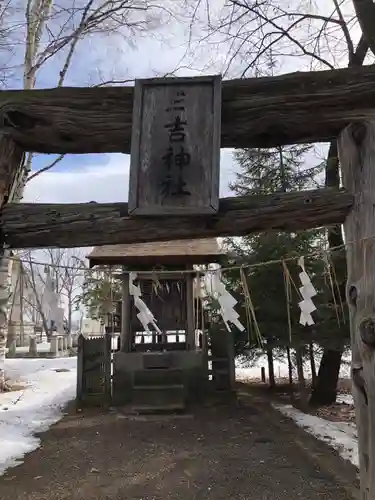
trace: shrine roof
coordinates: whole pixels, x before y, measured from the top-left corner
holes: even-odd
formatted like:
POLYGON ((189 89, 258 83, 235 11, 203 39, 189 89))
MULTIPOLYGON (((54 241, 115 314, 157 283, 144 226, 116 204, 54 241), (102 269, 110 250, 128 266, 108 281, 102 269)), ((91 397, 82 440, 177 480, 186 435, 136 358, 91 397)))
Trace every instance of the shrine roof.
POLYGON ((93 250, 87 257, 90 266, 110 264, 116 265, 135 265, 139 264, 154 265, 189 265, 219 262, 224 257, 225 253, 220 247, 216 238, 208 239, 193 239, 152 242, 132 244, 99 246, 94 248, 93 250))

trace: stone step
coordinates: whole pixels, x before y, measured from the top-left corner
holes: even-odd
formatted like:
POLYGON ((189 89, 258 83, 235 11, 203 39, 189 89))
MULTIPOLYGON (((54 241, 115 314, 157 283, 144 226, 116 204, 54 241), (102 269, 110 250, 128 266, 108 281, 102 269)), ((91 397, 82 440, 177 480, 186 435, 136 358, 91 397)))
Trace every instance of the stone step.
POLYGON ((184 411, 186 408, 186 404, 171 404, 167 405, 158 406, 154 405, 131 405, 131 412, 138 414, 167 413, 171 413, 184 411))
POLYGON ((133 386, 134 390, 144 390, 149 391, 162 390, 160 391, 167 390, 184 390, 184 386, 181 384, 173 384, 169 385, 135 385, 133 386))
POLYGON ((180 369, 172 368, 165 369, 150 369, 138 370, 134 372, 133 378, 135 386, 165 385, 182 384, 184 383, 184 371, 180 369))
POLYGON ((180 384, 166 384, 164 385, 137 385, 133 386, 133 395, 132 406, 139 407, 162 408, 168 408, 172 406, 175 406, 182 410, 185 406, 186 393, 184 385, 180 384))

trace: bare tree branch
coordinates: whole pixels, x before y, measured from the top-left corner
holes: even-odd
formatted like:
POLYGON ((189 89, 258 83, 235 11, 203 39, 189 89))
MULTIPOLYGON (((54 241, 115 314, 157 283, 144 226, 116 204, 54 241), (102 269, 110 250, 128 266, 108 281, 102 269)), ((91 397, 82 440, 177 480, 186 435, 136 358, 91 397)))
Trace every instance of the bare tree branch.
POLYGON ((32 175, 28 176, 27 181, 25 182, 29 182, 36 177, 45 172, 50 170, 54 167, 59 163, 61 162, 61 161, 65 156, 66 155, 62 154, 50 164, 33 173, 32 175))
POLYGON ((24 263, 28 262, 28 266, 24 265, 26 282, 29 284, 33 292, 33 296, 35 299, 35 308, 37 313, 40 317, 42 321, 43 328, 47 336, 49 335, 49 327, 47 319, 45 314, 45 310, 43 306, 43 292, 41 291, 40 274, 32 262, 31 252, 27 252, 23 257, 24 263))
MULTIPOLYGON (((281 60, 287 58, 299 58, 303 61, 310 62, 311 69, 327 67, 332 69, 341 65, 344 56, 350 61, 354 54, 354 43, 350 29, 357 23, 353 12, 343 7, 344 1, 334 0, 334 8, 331 13, 327 8, 322 9, 322 13, 308 3, 296 0, 286 4, 280 0, 249 1, 245 0, 228 0, 215 19, 206 22, 203 36, 198 34, 198 40, 191 43, 191 58, 195 60, 200 49, 205 56, 210 48, 217 50, 217 61, 223 61, 223 54, 226 54, 224 61, 225 67, 222 71, 232 77, 245 76, 250 71, 254 76, 272 73, 277 70, 281 60), (235 64, 242 69, 238 72, 235 64)), ((202 8, 202 2, 197 2, 198 3, 202 8)))
POLYGON ((339 18, 340 24, 346 41, 348 53, 348 57, 349 61, 351 60, 354 54, 354 46, 350 33, 348 26, 345 20, 338 0, 333 0, 334 5, 335 7, 335 11, 336 11, 339 18))

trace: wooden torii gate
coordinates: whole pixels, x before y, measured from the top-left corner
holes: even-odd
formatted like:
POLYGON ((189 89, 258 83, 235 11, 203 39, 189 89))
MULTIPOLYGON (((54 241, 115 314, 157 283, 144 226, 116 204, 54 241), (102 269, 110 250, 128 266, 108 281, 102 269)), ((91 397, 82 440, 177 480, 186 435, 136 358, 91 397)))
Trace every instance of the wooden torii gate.
POLYGON ((272 147, 289 144, 328 141, 339 137, 339 152, 344 188, 340 190, 324 189, 294 193, 220 199, 218 213, 204 216, 129 217, 127 203, 96 204, 12 204, 22 170, 23 152, 66 153, 130 152, 133 104, 133 89, 129 87, 101 88, 66 88, 43 90, 0 92, 0 231, 2 248, 20 248, 71 247, 219 236, 240 236, 254 232, 274 229, 291 231, 340 223, 344 223, 348 262, 348 278, 347 291, 351 320, 353 380, 358 424, 362 499, 375 500, 375 216, 375 66, 309 73, 296 73, 277 77, 239 80, 224 82, 222 88, 221 125, 221 147, 272 147))

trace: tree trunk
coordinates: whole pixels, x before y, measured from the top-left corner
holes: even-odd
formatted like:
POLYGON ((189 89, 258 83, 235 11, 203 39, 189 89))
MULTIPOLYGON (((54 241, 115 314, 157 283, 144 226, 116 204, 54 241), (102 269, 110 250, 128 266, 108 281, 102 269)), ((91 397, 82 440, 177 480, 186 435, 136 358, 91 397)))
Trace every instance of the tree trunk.
MULTIPOLYGON (((16 302, 21 298, 21 289, 20 285, 21 279, 21 263, 18 261, 14 261, 10 264, 9 260, 8 263, 9 297, 11 297, 11 303, 9 307, 9 300, 8 298, 7 331, 7 347, 9 348, 17 338, 17 333, 15 323, 20 327, 20 317, 17 317, 13 320, 14 307, 16 302), (16 266, 17 270, 17 277, 13 288, 13 273, 16 266)), ((21 342, 20 344, 22 347, 23 345, 21 342)))
POLYGON ((302 349, 299 345, 296 349, 296 363, 298 380, 298 384, 301 404, 306 407, 307 401, 307 397, 305 379, 304 374, 302 349))
MULTIPOLYGON (((312 392, 310 403, 315 406, 319 406, 330 405, 336 401, 337 391, 337 385, 341 363, 342 351, 329 348, 324 348, 317 380, 312 392)), ((337 303, 345 303, 346 299, 344 291, 346 283, 346 258, 341 224, 329 227, 328 234, 328 243, 331 250, 330 254, 336 274, 340 296, 335 289, 333 293, 335 294, 337 303)), ((337 140, 333 140, 330 145, 326 164, 325 187, 338 188, 340 185, 340 175, 337 145, 337 140)), ((338 331, 338 335, 342 335, 342 331, 338 331)), ((342 329, 347 327, 343 325, 342 329)))
POLYGON ((69 292, 68 297, 68 315, 67 322, 68 334, 72 333, 71 332, 72 324, 72 313, 73 305, 72 296, 71 292, 69 292))
POLYGON ((312 386, 313 390, 315 388, 317 376, 316 375, 316 366, 314 354, 314 345, 315 344, 311 343, 309 345, 309 355, 311 371, 312 382, 312 386))
POLYGON ((21 345, 24 345, 25 336, 24 319, 24 271, 21 261, 20 263, 20 281, 19 285, 20 285, 19 289, 20 299, 20 326, 19 324, 20 330, 19 334, 20 336, 20 341, 21 345))
POLYGON ((38 314, 42 322, 42 326, 47 337, 48 342, 49 341, 52 333, 47 320, 46 316, 44 312, 42 301, 40 300, 35 280, 34 271, 32 267, 33 265, 30 260, 30 274, 27 278, 30 285, 33 291, 33 300, 35 300, 35 310, 38 314))
POLYGON ((320 363, 318 375, 315 386, 312 392, 310 400, 310 404, 317 407, 322 406, 331 405, 336 401, 337 393, 337 387, 342 355, 342 350, 325 349, 320 363))
POLYGON ((293 385, 293 368, 291 356, 290 348, 288 345, 286 348, 288 364, 288 370, 289 384, 292 385, 293 385))
POLYGON ((267 348, 267 356, 268 366, 269 382, 269 386, 272 390, 276 385, 275 381, 274 366, 273 356, 273 352, 272 348, 267 348))
POLYGON ((375 500, 375 345, 375 315, 374 311, 375 297, 375 219, 374 215, 375 199, 375 122, 365 122, 351 125, 342 132, 339 142, 339 152, 344 184, 355 196, 357 201, 344 226, 347 245, 347 261, 348 271, 347 294, 350 316, 352 356, 352 370, 353 392, 355 402, 357 423, 361 488, 361 500, 375 500))
POLYGON ((6 390, 7 387, 5 373, 6 349, 7 344, 8 320, 9 285, 8 264, 9 262, 7 258, 8 254, 3 248, 0 251, 0 392, 6 390))
POLYGON ((296 349, 296 360, 297 374, 299 386, 303 386, 304 388, 305 383, 303 365, 303 359, 301 349, 302 348, 298 347, 296 349))

